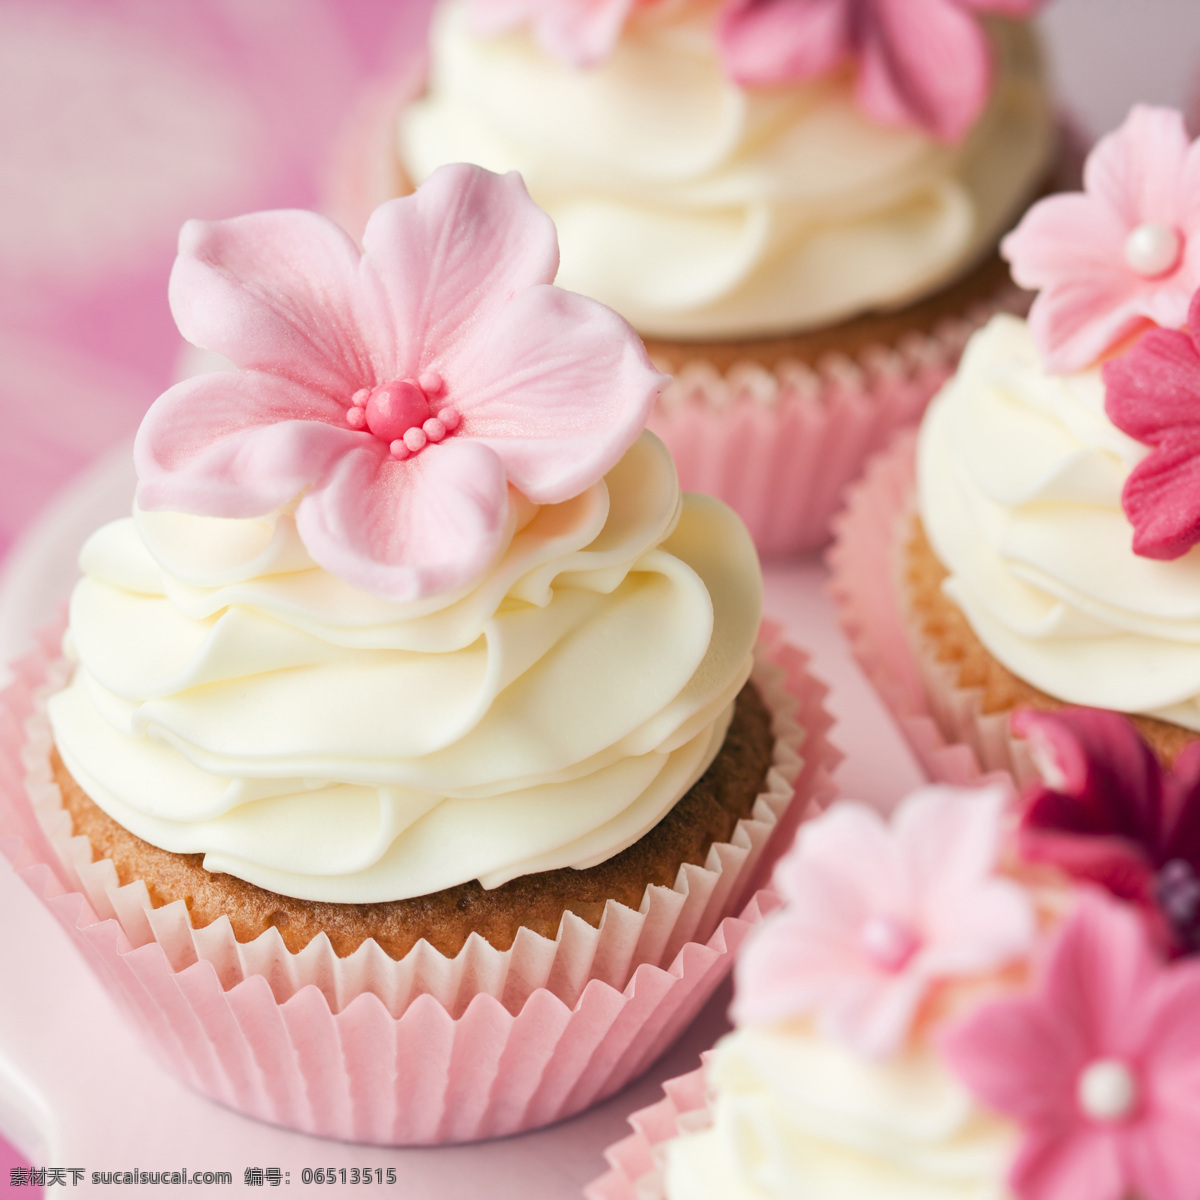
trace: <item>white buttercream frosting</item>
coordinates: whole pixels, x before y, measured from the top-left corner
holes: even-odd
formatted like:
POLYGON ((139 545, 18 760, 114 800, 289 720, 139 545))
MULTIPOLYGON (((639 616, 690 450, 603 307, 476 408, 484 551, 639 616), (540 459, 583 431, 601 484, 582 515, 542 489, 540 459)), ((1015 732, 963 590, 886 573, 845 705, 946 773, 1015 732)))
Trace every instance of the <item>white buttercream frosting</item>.
POLYGON ((434 15, 429 91, 402 115, 398 151, 408 176, 419 183, 443 162, 472 161, 496 171, 520 170, 534 199, 555 219, 563 259, 557 283, 614 306, 645 335, 690 338, 760 335, 819 327, 867 310, 903 306, 964 273, 989 250, 1042 180, 1052 153, 1052 117, 1031 32, 1023 25, 997 21, 990 25, 998 62, 995 91, 983 116, 962 144, 949 147, 916 129, 879 127, 856 109, 848 74, 793 87, 743 90, 725 79, 716 55, 714 3, 653 5, 633 17, 609 60, 583 71, 544 54, 527 31, 486 38, 473 35, 462 0, 447 0, 434 15))
POLYGON ((869 1060, 819 1035, 804 1023, 788 1027, 742 1027, 719 1042, 707 1067, 712 1126, 668 1141, 665 1180, 667 1200, 974 1200, 1008 1200, 1010 1194, 1004 1182, 1016 1145, 1016 1127, 982 1109, 928 1046, 914 1046, 886 1061, 869 1060))
POLYGON ((102 809, 135 834, 172 852, 204 852, 205 865, 289 896, 343 902, 375 902, 421 895, 476 878, 489 888, 529 872, 602 862, 647 833, 705 769, 722 743, 737 693, 748 676, 760 616, 761 581, 754 549, 738 518, 714 499, 680 495, 672 461, 658 439, 645 433, 607 477, 571 501, 536 509, 513 492, 511 540, 493 568, 467 589, 412 604, 393 604, 357 590, 311 562, 286 510, 255 521, 140 512, 97 531, 80 556, 84 575, 72 598, 67 649, 80 663, 70 686, 49 701, 56 743, 68 769, 102 809))
POLYGON ((950 573, 944 586, 990 653, 1019 677, 1065 702, 1152 715, 1200 731, 1200 549, 1168 562, 1139 557, 1132 552, 1133 529, 1119 501, 1124 480, 1149 449, 1118 430, 1104 414, 1104 385, 1098 367, 1070 377, 1047 374, 1025 322, 1008 316, 996 318, 969 342, 956 376, 933 402, 921 428, 917 461, 919 513, 936 555, 950 573))

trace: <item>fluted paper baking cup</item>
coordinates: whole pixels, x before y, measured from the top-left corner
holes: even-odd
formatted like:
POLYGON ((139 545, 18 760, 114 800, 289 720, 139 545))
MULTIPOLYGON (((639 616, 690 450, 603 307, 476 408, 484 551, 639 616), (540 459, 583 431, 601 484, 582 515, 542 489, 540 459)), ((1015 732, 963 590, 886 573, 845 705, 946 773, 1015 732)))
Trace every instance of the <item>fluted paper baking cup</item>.
POLYGON ((1008 712, 984 713, 982 688, 960 686, 954 664, 941 663, 905 607, 901 560, 914 513, 916 433, 908 432, 870 463, 862 481, 851 490, 846 507, 835 522, 835 542, 828 555, 833 593, 841 625, 857 660, 889 708, 930 778, 958 785, 971 785, 996 772, 1005 774, 1020 788, 1038 777, 1024 741, 1011 735, 1008 712))
POLYGON ((968 337, 999 311, 1018 311, 1027 306, 1028 295, 1009 285, 987 301, 974 304, 960 318, 943 320, 930 332, 907 332, 895 346, 872 345, 853 358, 838 353, 824 357, 813 369, 797 361, 783 361, 773 371, 747 360, 721 372, 704 360, 655 362, 674 377, 659 399, 647 423, 672 451, 683 490, 714 494, 739 512, 763 557, 782 557, 824 545, 831 536, 831 520, 842 504, 846 487, 860 476, 866 461, 902 429, 917 423, 932 396, 953 373, 968 337))
POLYGON ((664 1180, 665 1144, 678 1136, 704 1128, 710 1122, 705 1079, 705 1065, 711 1051, 702 1054, 702 1066, 687 1074, 670 1079, 663 1084, 664 1097, 657 1103, 635 1112, 627 1118, 634 1132, 603 1152, 610 1169, 584 1189, 585 1200, 665 1200, 664 1180))
POLYGON ((754 677, 772 713, 777 747, 764 790, 729 842, 714 845, 703 868, 684 864, 673 888, 648 888, 639 912, 610 901, 598 930, 568 916, 554 941, 529 932, 502 953, 476 937, 452 960, 421 944, 398 963, 369 943, 345 959, 336 958, 323 935, 297 954, 288 952, 273 929, 245 946, 236 942, 225 920, 193 930, 181 903, 154 910, 141 882, 120 887, 110 861, 93 862, 86 840, 74 837, 49 770, 49 732, 41 700, 67 677, 52 633, 18 669, 16 682, 0 699, 0 845, 22 877, 58 918, 169 1068, 214 1100, 261 1119, 319 1135, 382 1144, 428 1144, 465 1141, 520 1132, 572 1115, 616 1091, 650 1065, 686 1026, 725 975, 747 931, 779 902, 763 884, 803 816, 833 795, 829 772, 839 757, 825 736, 832 720, 821 706, 825 688, 806 673, 806 659, 764 624, 754 677))

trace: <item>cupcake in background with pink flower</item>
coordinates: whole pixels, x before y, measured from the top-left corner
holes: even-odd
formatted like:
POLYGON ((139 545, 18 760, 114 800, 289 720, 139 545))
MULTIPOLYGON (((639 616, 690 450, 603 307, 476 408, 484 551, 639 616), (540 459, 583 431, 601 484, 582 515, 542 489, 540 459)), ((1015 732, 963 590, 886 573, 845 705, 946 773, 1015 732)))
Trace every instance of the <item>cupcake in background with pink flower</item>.
POLYGON ((1018 283, 1038 291, 1027 321, 999 316, 970 340, 957 373, 930 405, 917 439, 882 458, 849 505, 833 560, 844 621, 859 656, 939 778, 960 768, 935 761, 946 747, 961 746, 982 770, 1005 769, 1027 779, 1032 765, 1007 721, 1019 704, 1046 710, 1079 703, 1129 714, 1167 764, 1200 735, 1200 356, 1200 149, 1177 111, 1136 105, 1120 128, 1098 143, 1086 161, 1083 190, 1040 200, 1002 245, 1018 283))
POLYGON ((557 226, 562 250, 561 286, 604 301, 634 324, 659 368, 673 375, 648 422, 672 450, 685 487, 721 496, 745 519, 761 553, 780 556, 824 543, 844 486, 899 427, 914 421, 953 368, 967 335, 996 311, 1023 307, 995 248, 1034 196, 1048 186, 1057 159, 1054 119, 1029 21, 1042 0, 772 0, 444 0, 433 14, 427 78, 391 107, 360 165, 340 167, 335 211, 365 213, 383 196, 413 186, 446 161, 475 161, 493 170, 518 170, 557 226))
POLYGON ((938 786, 911 795, 887 821, 860 805, 839 801, 803 831, 775 875, 787 903, 748 940, 737 965, 733 1032, 716 1044, 701 1070, 666 1084, 667 1099, 630 1119, 638 1133, 609 1149, 612 1170, 588 1190, 589 1200, 781 1200, 785 1197, 976 1200, 1175 1200, 1195 1194, 1195 1147, 1200 1136, 1200 957, 1200 789, 1193 750, 1167 771, 1124 717, 1072 708, 1051 716, 1022 709, 1023 732, 1035 742, 1044 776, 1015 807, 1004 785, 969 790, 938 786))

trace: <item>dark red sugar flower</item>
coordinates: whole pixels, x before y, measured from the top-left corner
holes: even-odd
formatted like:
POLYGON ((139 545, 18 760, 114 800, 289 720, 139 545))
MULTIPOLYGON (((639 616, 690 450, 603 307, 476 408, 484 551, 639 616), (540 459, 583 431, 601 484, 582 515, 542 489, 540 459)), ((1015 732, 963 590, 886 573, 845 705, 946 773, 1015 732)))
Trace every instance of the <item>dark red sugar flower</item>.
POLYGON ((1018 836, 1018 850, 1027 861, 1052 863, 1074 877, 1091 881, 1140 907, 1167 942, 1182 954, 1200 951, 1200 742, 1185 747, 1172 770, 1166 771, 1127 718, 1111 712, 1080 708, 1045 713, 1026 708, 1013 715, 1013 730, 1028 740, 1044 779, 1025 794, 1018 836))
POLYGON ((1106 413, 1115 426, 1152 449, 1129 475, 1122 490, 1122 506, 1134 528, 1133 551, 1144 557, 1169 560, 1182 556, 1200 540, 1200 291, 1191 300, 1188 331, 1153 329, 1144 334, 1130 353, 1103 366, 1106 413))

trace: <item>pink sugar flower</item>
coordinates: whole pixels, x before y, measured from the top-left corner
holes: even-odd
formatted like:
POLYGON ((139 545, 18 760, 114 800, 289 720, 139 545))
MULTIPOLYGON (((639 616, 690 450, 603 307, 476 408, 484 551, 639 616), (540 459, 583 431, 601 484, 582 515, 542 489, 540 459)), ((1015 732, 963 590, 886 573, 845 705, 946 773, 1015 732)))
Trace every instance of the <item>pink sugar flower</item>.
POLYGON ((598 303, 551 286, 559 262, 554 226, 529 198, 519 175, 496 176, 476 166, 442 167, 414 195, 387 202, 371 216, 361 252, 335 224, 315 214, 285 210, 185 226, 170 283, 171 310, 185 338, 226 356, 242 369, 187 379, 158 397, 135 441, 139 505, 218 517, 258 517, 297 499, 296 527, 315 562, 365 590, 402 602, 464 585, 494 561, 507 537, 510 485, 538 504, 566 501, 598 480, 635 440, 664 378, 652 368, 639 338, 621 318, 598 303))
POLYGON ((1105 409, 1111 421, 1124 432, 1151 447, 1151 452, 1133 468, 1122 487, 1122 506, 1134 529, 1132 548, 1137 555, 1170 561, 1188 552, 1200 539, 1200 293, 1196 293, 1187 316, 1190 332, 1158 329, 1147 331, 1129 353, 1104 365, 1105 409))
POLYGON ((873 119, 885 125, 918 125, 948 143, 959 140, 975 122, 987 101, 991 85, 991 54, 977 14, 988 11, 1023 17, 1035 11, 1043 0, 729 0, 719 18, 718 37, 724 69, 731 79, 745 86, 774 86, 815 79, 855 63, 857 103, 873 119))
POLYGON ((1086 892, 1050 949, 1033 994, 991 1001, 974 1010, 944 1037, 942 1047, 949 1065, 981 1102, 1020 1123, 1024 1134, 1008 1180, 1019 1200, 1194 1200, 1200 1193, 1200 987, 1200 962, 1185 959, 1164 967, 1154 956, 1143 927, 1130 910, 1100 892, 1086 892))
POLYGON ((896 811, 889 826, 877 812, 858 803, 840 802, 804 828, 795 846, 776 868, 775 883, 790 902, 749 942, 738 963, 734 1019, 739 1022, 774 1022, 815 1013, 824 1032, 870 1056, 885 1056, 900 1048, 931 984, 937 979, 990 971, 1023 956, 1032 944, 1035 918, 1028 897, 1016 883, 995 876, 1007 790, 994 786, 980 791, 933 786, 913 794, 896 811))
POLYGON ((470 13, 473 30, 481 36, 490 36, 525 26, 531 27, 536 42, 548 54, 576 67, 595 66, 611 55, 624 25, 634 8, 655 2, 655 0, 472 0, 470 13))
POLYGON ((1001 245, 1018 285, 1040 290, 1029 315, 1030 329, 1049 370, 1062 373, 1083 370, 1135 332, 1152 324, 1175 329, 1183 326, 1193 294, 1200 285, 1200 143, 1190 143, 1182 115, 1174 110, 1137 105, 1120 128, 1098 142, 1086 161, 1083 193, 1056 194, 1039 201, 1001 245))
POLYGON ((1181 752, 1172 770, 1164 770, 1133 724, 1125 716, 1105 711, 1077 708, 1048 713, 1025 708, 1013 714, 1012 729, 1027 740, 1044 780, 1027 791, 1018 832, 1018 852, 1027 861, 1051 863, 1074 877, 1099 884, 1115 896, 1138 905, 1156 942, 1184 953, 1200 952, 1200 743, 1191 743, 1181 752))

